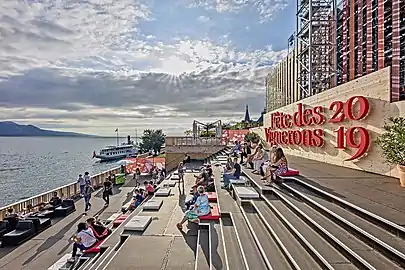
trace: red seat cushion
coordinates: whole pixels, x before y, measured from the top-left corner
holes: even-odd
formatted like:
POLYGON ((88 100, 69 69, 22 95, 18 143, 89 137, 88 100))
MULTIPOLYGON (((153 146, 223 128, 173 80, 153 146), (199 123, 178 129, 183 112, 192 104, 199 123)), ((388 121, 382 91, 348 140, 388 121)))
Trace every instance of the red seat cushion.
POLYGON ((125 221, 128 216, 126 215, 122 215, 120 216, 116 219, 113 222, 113 227, 117 227, 122 223, 125 221))
POLYGON ((216 206, 212 206, 211 211, 208 215, 202 216, 199 217, 200 220, 218 220, 220 219, 220 215, 218 207, 215 205, 216 206))
POLYGON ((105 240, 100 240, 102 241, 99 241, 95 244, 89 249, 86 250, 82 253, 99 253, 100 251, 100 246, 103 242, 105 240))
POLYGON ((116 220, 124 220, 129 216, 127 215, 123 215, 119 216, 116 220))
POLYGON ((289 170, 285 173, 284 174, 280 174, 280 176, 284 177, 291 176, 296 176, 300 174, 298 170, 291 169, 287 169, 289 170))
POLYGON ((217 201, 217 196, 216 192, 208 192, 206 193, 208 197, 209 202, 210 201, 215 202, 217 201))

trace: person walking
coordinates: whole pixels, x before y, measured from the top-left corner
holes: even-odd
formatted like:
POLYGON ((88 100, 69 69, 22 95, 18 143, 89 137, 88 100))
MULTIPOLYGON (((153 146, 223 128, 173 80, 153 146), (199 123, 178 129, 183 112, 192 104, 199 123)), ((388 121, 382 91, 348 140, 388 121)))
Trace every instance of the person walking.
POLYGON ((112 186, 113 186, 111 181, 107 178, 106 178, 104 183, 103 184, 103 199, 105 202, 105 206, 106 208, 109 204, 109 196, 112 195, 112 186))
POLYGON ((85 183, 91 185, 91 177, 89 173, 90 172, 85 172, 84 177, 85 183))
POLYGON ((84 189, 84 195, 85 207, 85 211, 84 215, 86 215, 88 210, 90 210, 91 206, 92 206, 90 202, 91 198, 91 194, 94 190, 92 186, 90 184, 86 184, 85 188, 84 189))
POLYGON ((178 186, 179 192, 181 195, 180 185, 182 182, 182 190, 184 195, 184 179, 185 167, 183 162, 180 162, 177 169, 179 178, 178 186))
POLYGON ((79 183, 80 189, 80 195, 83 196, 84 194, 84 189, 86 185, 84 184, 86 184, 85 180, 81 174, 79 174, 78 178, 77 183, 79 183))

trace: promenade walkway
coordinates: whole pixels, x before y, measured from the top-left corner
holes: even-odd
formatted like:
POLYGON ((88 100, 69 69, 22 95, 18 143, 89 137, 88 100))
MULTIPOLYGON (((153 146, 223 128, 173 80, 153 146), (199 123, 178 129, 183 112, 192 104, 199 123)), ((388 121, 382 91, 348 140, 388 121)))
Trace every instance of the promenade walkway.
POLYGON ((114 189, 114 194, 110 199, 110 206, 104 209, 104 202, 97 193, 91 199, 92 207, 87 216, 83 216, 84 208, 84 200, 80 199, 76 204, 76 211, 52 225, 52 226, 28 241, 17 247, 8 247, 0 249, 0 269, 4 270, 35 269, 47 269, 56 261, 65 254, 71 253, 72 245, 67 242, 76 231, 78 223, 84 221, 89 217, 98 215, 102 218, 108 218, 111 214, 116 212, 121 209, 122 202, 126 201, 128 197, 128 191, 132 190, 135 183, 133 179, 129 179, 122 187, 114 189))
POLYGON ((400 187, 397 179, 357 170, 351 169, 293 156, 288 156, 289 166, 300 171, 300 179, 316 186, 328 192, 338 196, 350 202, 403 226, 405 225, 405 189, 400 187))

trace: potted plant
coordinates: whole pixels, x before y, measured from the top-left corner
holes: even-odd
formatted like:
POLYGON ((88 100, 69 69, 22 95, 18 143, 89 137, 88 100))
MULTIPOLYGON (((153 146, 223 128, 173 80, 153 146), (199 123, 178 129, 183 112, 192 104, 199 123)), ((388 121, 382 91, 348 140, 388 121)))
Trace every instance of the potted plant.
POLYGON ((383 128, 385 132, 379 136, 377 140, 377 144, 381 147, 384 156, 387 162, 393 165, 396 165, 399 173, 400 179, 400 185, 405 188, 405 118, 401 117, 389 117, 389 123, 386 123, 383 128))

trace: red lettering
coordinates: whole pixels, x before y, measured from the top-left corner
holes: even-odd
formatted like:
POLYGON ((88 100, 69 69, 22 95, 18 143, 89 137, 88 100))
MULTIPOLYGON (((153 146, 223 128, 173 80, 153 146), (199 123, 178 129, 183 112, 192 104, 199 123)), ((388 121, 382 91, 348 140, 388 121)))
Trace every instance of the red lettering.
POLYGON ((288 114, 286 114, 284 118, 284 125, 286 128, 290 128, 292 127, 292 123, 291 119, 292 121, 292 116, 288 114))
MULTIPOLYGON (((362 96, 355 96, 350 98, 345 102, 339 101, 335 101, 330 104, 329 110, 333 112, 329 120, 324 114, 326 110, 321 106, 317 106, 305 109, 305 105, 301 103, 297 103, 297 111, 292 114, 279 112, 275 112, 270 115, 270 128, 265 128, 266 141, 272 145, 276 144, 293 145, 300 145, 312 147, 322 147, 324 143, 324 130, 319 128, 317 129, 310 129, 279 131, 273 129, 289 129, 293 127, 302 127, 314 125, 322 125, 327 121, 330 123, 338 123, 344 121, 345 119, 358 121, 364 119, 368 114, 370 110, 370 105, 368 99, 362 96)), ((343 126, 336 129, 336 149, 342 149, 351 148, 356 149, 355 153, 346 161, 350 161, 361 157, 366 153, 370 145, 370 136, 367 130, 362 127, 353 127, 346 130, 343 126)))
POLYGON ((287 131, 283 131, 281 134, 281 140, 282 144, 289 144, 288 136, 288 132, 287 131))
POLYGON ((313 111, 312 109, 305 109, 303 113, 302 120, 303 124, 307 126, 310 126, 313 122, 313 117, 312 119, 313 111))
POLYGON ((296 130, 294 131, 293 132, 293 144, 298 145, 300 145, 302 141, 302 136, 300 132, 296 130))
POLYGON ((321 106, 317 106, 313 108, 314 119, 314 123, 317 125, 323 125, 326 119, 326 118, 323 114, 323 107, 321 106))
POLYGON ((312 138, 311 145, 317 147, 322 147, 324 143, 323 134, 324 136, 323 130, 321 129, 315 129, 313 132, 313 136, 312 138))
POLYGON ((350 120, 360 120, 367 116, 367 113, 368 115, 370 109, 370 105, 368 99, 362 96, 354 96, 347 100, 344 107, 344 113, 346 117, 350 120), (356 103, 355 104, 356 99, 359 104, 359 111, 357 115, 356 117, 353 112, 353 108, 356 103))
POLYGON ((294 125, 298 127, 300 127, 304 125, 302 121, 302 118, 303 104, 301 103, 298 104, 298 108, 297 112, 294 113, 293 116, 294 125))
POLYGON ((342 101, 333 101, 328 109, 334 111, 334 113, 331 117, 329 121, 331 123, 335 123, 342 122, 345 118, 345 116, 343 112, 344 104, 342 101))

